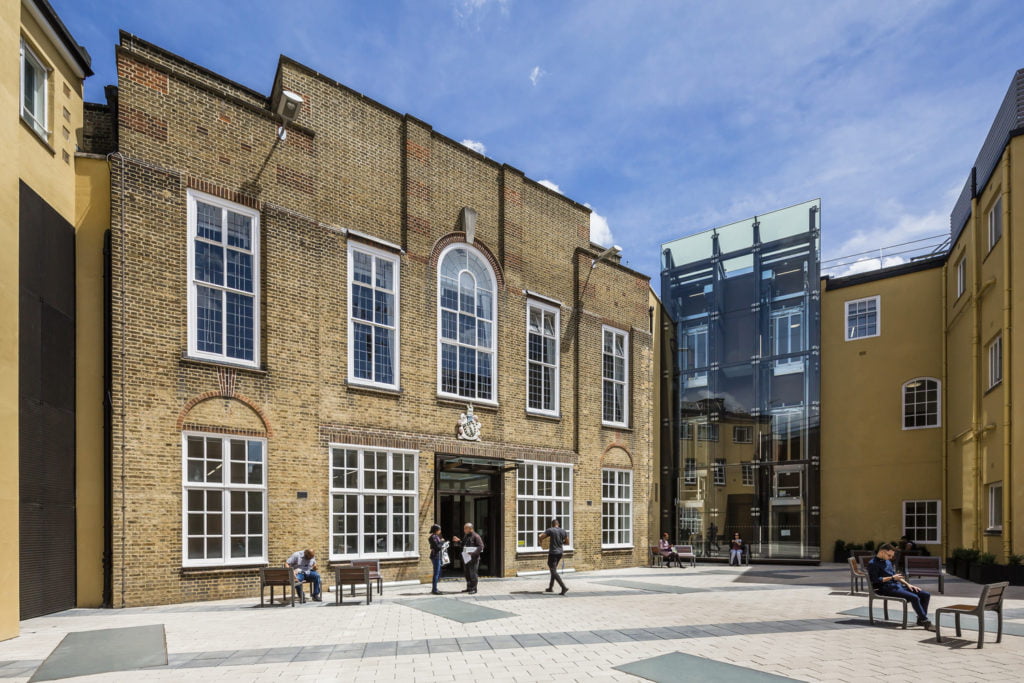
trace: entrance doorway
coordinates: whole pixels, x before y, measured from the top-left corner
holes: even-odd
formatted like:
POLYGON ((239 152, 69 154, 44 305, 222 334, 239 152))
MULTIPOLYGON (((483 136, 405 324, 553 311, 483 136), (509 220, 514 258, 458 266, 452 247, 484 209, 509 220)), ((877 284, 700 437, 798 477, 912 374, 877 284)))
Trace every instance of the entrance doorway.
MULTIPOLYGON (((438 455, 436 465, 437 523, 441 525, 443 535, 447 540, 454 536, 463 537, 463 525, 468 522, 473 523, 475 531, 483 538, 485 548, 480 561, 479 576, 500 576, 502 572, 502 534, 503 522, 502 505, 503 469, 501 461, 482 458, 471 458, 438 455)), ((444 576, 463 576, 462 549, 461 544, 452 543, 449 552, 451 563, 445 567, 444 576)))

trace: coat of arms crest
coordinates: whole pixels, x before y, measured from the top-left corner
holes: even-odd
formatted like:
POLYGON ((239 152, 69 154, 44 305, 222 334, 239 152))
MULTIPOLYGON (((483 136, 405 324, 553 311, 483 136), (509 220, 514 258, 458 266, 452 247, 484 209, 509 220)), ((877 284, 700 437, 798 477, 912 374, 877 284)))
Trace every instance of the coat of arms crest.
POLYGON ((458 439, 480 441, 481 425, 478 419, 473 412, 473 407, 471 404, 467 406, 467 412, 460 414, 457 430, 457 435, 458 439))

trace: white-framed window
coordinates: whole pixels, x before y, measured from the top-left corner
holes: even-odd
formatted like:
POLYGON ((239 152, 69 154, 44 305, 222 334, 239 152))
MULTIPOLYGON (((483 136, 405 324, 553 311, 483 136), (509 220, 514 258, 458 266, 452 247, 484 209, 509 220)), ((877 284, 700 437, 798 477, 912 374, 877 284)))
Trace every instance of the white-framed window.
POLYGON ((933 378, 921 377, 910 380, 902 385, 903 401, 903 430, 939 427, 941 410, 940 381, 933 378))
POLYGON ((1002 381, 1002 364, 1001 341, 1001 334, 999 334, 988 344, 988 388, 994 387, 1002 381))
POLYGON ((619 548, 632 547, 632 472, 628 470, 602 469, 602 548, 619 548))
POLYGON ((602 326, 603 342, 602 351, 602 420, 604 424, 616 426, 627 426, 629 417, 628 412, 629 389, 628 382, 629 373, 628 360, 629 336, 627 332, 606 326, 602 326))
POLYGON ((988 248, 990 251, 1001 238, 1002 230, 1002 218, 1001 197, 998 197, 988 213, 988 248))
POLYGON ((749 426, 733 426, 733 442, 736 443, 749 444, 753 442, 752 435, 753 437, 753 429, 749 426))
POLYGON ((257 564, 267 562, 266 440, 228 435, 184 432, 183 439, 182 567, 257 564))
POLYGON ((686 329, 683 336, 684 345, 680 352, 682 361, 681 366, 688 387, 707 386, 708 349, 708 325, 704 323, 686 329))
POLYGON ((696 485, 697 481, 696 466, 696 458, 689 457, 684 460, 684 475, 683 473, 684 484, 689 486, 696 485))
POLYGON ((517 552, 542 551, 539 535, 548 528, 552 519, 559 519, 561 527, 569 533, 570 545, 572 541, 572 485, 573 477, 572 466, 537 462, 527 462, 519 465, 517 471, 517 552))
POLYGON ((880 296, 874 296, 845 302, 845 341, 880 336, 880 296))
POLYGON ((535 301, 528 301, 527 308, 527 411, 551 415, 557 415, 559 411, 559 346, 560 312, 558 308, 535 301))
POLYGON ((189 354, 195 357, 253 366, 259 366, 259 345, 258 322, 260 318, 259 273, 259 213, 252 209, 209 195, 188 190, 188 217, 189 239, 188 264, 189 354))
POLYGON ((939 500, 919 500, 915 501, 903 501, 903 534, 909 539, 918 543, 934 544, 939 543, 941 527, 941 508, 939 500))
POLYGON ((993 531, 1001 531, 1003 526, 1003 485, 1001 481, 993 483, 988 486, 988 524, 987 529, 993 531))
POLYGON ((497 400, 496 389, 496 278, 487 260, 473 247, 460 243, 446 248, 439 257, 438 280, 438 391, 439 395, 494 404, 497 400))
MULTIPOLYGON (((803 322, 803 311, 798 307, 792 307, 772 312, 771 319, 772 355, 780 356, 804 351, 803 337, 804 329, 803 322)), ((774 374, 779 375, 804 371, 802 358, 778 358, 774 364, 774 374)))
POLYGON ((49 137, 47 107, 49 70, 22 38, 21 43, 21 92, 20 96, 21 114, 22 119, 30 126, 35 133, 45 140, 49 137))
POLYGON ((754 486, 755 482, 755 474, 754 465, 749 462, 744 462, 742 465, 742 486, 754 486))
POLYGON ((350 243, 348 250, 349 293, 348 346, 348 378, 350 382, 393 389, 399 389, 399 290, 400 261, 396 255, 359 244, 350 243))
POLYGON ((692 441, 693 437, 693 424, 689 422, 682 422, 680 425, 680 439, 683 441, 692 441))
POLYGON ((680 519, 681 541, 689 541, 691 536, 702 532, 703 527, 702 514, 702 509, 698 507, 685 507, 681 510, 680 519))
POLYGON ((332 444, 329 449, 330 527, 330 560, 361 558, 392 558, 413 557, 417 555, 418 471, 418 455, 417 451, 373 448, 354 445, 332 444))
POLYGON ((698 441, 713 442, 719 442, 719 423, 699 423, 697 426, 697 437, 698 441))
POLYGON ((716 458, 712 466, 713 476, 713 482, 715 485, 724 486, 726 483, 726 460, 723 458, 716 458))
POLYGON ((958 298, 963 295, 966 290, 967 270, 966 265, 966 256, 962 256, 956 264, 956 297, 958 298))

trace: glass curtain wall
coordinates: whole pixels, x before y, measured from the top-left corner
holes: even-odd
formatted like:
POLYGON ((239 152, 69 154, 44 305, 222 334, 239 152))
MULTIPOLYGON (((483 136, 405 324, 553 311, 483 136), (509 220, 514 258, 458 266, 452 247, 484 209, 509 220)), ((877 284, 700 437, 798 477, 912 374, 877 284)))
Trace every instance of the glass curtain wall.
POLYGON ((819 422, 820 200, 815 200, 663 244, 662 297, 677 324, 680 407, 677 421, 679 436, 678 495, 675 501, 676 543, 692 543, 702 555, 728 557, 729 541, 737 531, 754 558, 820 559, 819 476, 819 422))

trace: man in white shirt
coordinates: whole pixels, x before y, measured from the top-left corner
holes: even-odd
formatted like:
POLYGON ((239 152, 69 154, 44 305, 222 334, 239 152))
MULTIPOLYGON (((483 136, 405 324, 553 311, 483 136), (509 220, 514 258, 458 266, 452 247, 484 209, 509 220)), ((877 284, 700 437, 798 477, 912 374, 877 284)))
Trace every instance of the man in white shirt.
POLYGON ((294 552, 286 561, 285 565, 295 570, 296 582, 296 588, 301 598, 302 592, 302 583, 307 582, 312 583, 312 599, 317 602, 322 602, 321 589, 321 577, 315 569, 317 565, 314 551, 309 549, 294 552))

